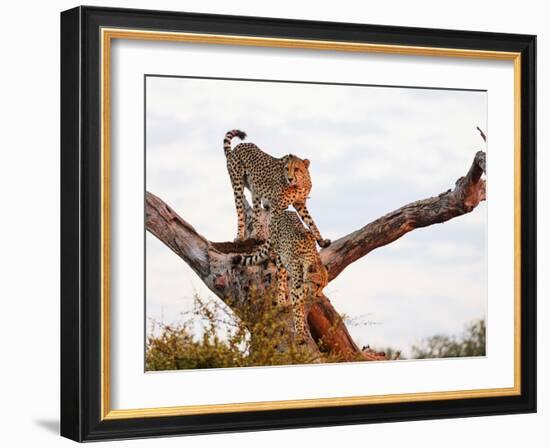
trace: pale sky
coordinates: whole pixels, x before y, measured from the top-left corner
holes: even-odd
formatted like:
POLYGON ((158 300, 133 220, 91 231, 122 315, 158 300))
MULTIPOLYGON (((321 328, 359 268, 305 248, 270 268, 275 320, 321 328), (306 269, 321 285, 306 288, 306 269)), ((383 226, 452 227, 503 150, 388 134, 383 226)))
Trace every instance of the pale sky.
MULTIPOLYGON (((310 170, 313 186, 308 207, 324 237, 334 240, 407 203, 441 193, 453 187, 456 180, 467 173, 476 151, 486 148, 475 127, 487 128, 487 92, 359 86, 349 86, 175 78, 147 77, 146 107, 146 189, 164 200, 200 233, 212 241, 230 241, 236 236, 237 220, 222 144, 225 131, 237 128, 249 134, 247 139, 277 158, 290 152, 311 160, 310 170)), ((351 265, 324 289, 337 311, 355 319, 348 327, 357 344, 380 348, 391 346, 408 355, 412 345, 437 333, 460 334, 468 321, 486 317, 487 293, 486 207, 483 202, 471 213, 445 223, 413 231, 392 244, 376 250, 351 265)), ((215 297, 189 267, 160 241, 147 232, 146 302, 148 319, 172 323, 181 321, 181 313, 191 308, 195 291, 204 298, 215 297)))

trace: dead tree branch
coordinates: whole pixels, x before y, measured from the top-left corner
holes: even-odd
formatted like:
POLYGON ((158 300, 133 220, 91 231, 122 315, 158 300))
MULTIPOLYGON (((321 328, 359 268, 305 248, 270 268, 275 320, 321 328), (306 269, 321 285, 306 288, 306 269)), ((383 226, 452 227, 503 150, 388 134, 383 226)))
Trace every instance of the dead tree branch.
POLYGON ((335 241, 327 248, 320 250, 321 257, 329 272, 330 280, 334 279, 350 264, 356 261, 375 249, 393 242, 412 230, 444 222, 472 211, 480 202, 485 200, 485 180, 480 177, 485 171, 485 152, 479 151, 475 156, 467 175, 457 180, 454 188, 435 196, 408 204, 375 220, 362 228, 335 241))

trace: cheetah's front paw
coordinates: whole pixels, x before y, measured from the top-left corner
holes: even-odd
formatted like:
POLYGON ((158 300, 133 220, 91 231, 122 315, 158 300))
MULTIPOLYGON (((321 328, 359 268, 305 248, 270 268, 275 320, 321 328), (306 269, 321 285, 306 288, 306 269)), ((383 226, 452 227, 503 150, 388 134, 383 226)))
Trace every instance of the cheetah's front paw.
POLYGON ((324 240, 319 240, 318 243, 321 248, 325 248, 331 245, 331 240, 329 239, 322 239, 324 240))

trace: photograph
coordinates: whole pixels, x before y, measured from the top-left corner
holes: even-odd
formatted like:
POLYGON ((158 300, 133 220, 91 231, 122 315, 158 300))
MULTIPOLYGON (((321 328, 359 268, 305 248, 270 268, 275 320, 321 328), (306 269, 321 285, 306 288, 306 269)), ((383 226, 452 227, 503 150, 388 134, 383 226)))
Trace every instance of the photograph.
POLYGON ((487 357, 486 333, 490 331, 487 301, 487 211, 485 158, 488 153, 488 91, 482 90, 409 86, 324 83, 287 80, 216 78, 148 74, 144 76, 145 181, 144 192, 145 224, 145 368, 147 372, 375 361, 414 362, 428 358, 487 357))

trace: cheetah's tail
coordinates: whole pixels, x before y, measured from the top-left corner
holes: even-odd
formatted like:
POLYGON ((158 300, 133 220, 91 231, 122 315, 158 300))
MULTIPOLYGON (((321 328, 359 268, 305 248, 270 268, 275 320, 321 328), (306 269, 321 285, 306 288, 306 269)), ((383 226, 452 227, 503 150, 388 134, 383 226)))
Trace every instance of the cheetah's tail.
POLYGON ((270 250, 270 242, 266 241, 253 254, 243 256, 239 255, 234 256, 232 260, 234 265, 240 265, 245 266, 256 265, 268 259, 270 250))
POLYGON ((227 156, 231 150, 231 142, 234 137, 237 137, 242 140, 246 137, 246 133, 242 131, 235 129, 234 130, 228 131, 225 135, 224 141, 223 143, 225 155, 227 156))

